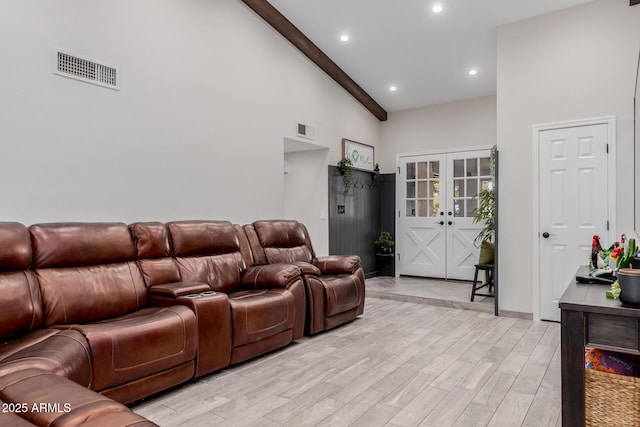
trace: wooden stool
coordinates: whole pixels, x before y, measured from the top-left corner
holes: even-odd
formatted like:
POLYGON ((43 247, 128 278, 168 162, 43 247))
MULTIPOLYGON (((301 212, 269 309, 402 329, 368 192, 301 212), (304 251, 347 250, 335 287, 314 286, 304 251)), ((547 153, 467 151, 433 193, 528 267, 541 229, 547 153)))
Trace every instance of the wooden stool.
POLYGON ((473 303, 475 295, 480 296, 495 297, 492 293, 493 289, 493 278, 494 264, 476 264, 475 267, 475 271, 472 288, 471 299, 473 303), (485 271, 486 283, 481 285, 482 286, 477 286, 478 278, 478 274, 480 270, 485 271), (477 293, 477 290, 488 286, 488 294, 477 293))

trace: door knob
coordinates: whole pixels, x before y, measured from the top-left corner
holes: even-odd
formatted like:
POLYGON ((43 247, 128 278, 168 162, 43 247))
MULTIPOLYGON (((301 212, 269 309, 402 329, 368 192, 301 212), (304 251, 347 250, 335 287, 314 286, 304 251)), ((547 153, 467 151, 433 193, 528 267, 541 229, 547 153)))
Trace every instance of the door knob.
POLYGON ((551 233, 545 232, 543 232, 542 235, 542 237, 546 239, 550 237, 550 236, 554 236, 556 235, 551 233))
POLYGON ((448 225, 451 225, 455 223, 452 221, 448 221, 448 225))
POLYGON ((437 222, 437 224, 441 225, 441 226, 445 224, 445 222, 444 221, 441 221, 437 222))

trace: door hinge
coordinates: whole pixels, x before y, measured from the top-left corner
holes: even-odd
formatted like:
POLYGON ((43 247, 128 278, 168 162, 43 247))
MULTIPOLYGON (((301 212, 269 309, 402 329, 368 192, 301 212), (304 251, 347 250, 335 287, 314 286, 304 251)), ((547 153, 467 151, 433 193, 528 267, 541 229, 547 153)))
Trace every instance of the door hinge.
POLYGON ((606 152, 608 155, 609 151, 609 145, 607 142, 606 147, 606 152))
POLYGON ((397 253, 398 261, 400 261, 400 253, 397 253))
POLYGON ((397 167, 398 173, 399 176, 401 172, 400 167, 397 167))
POLYGON ((609 231, 609 222, 607 219, 606 224, 606 230, 609 231))

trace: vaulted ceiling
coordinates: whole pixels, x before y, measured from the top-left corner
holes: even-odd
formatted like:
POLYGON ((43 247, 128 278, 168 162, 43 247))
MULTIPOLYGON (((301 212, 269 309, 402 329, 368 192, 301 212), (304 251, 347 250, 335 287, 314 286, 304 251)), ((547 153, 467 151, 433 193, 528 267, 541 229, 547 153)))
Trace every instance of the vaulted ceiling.
POLYGON ((491 95, 496 93, 497 26, 589 2, 593 0, 332 0, 243 0, 315 62, 319 64, 325 63, 324 70, 346 88, 381 120, 386 120, 386 111, 396 111, 491 95), (441 12, 433 12, 436 5, 441 6, 441 12), (349 36, 349 41, 340 40, 343 35, 349 36), (471 69, 478 71, 475 75, 468 74, 471 69), (312 56, 304 51, 310 47, 312 56), (295 35, 296 27, 302 34, 295 35), (276 14, 269 10, 272 5, 276 14))

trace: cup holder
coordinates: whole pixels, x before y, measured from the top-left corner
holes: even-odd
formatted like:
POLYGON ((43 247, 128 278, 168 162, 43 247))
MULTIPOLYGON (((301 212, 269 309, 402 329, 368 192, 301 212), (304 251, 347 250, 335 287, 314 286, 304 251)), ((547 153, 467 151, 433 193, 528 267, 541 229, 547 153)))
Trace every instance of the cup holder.
POLYGON ((198 294, 201 296, 209 296, 214 295, 217 293, 213 291, 205 291, 198 294))
POLYGON ((201 296, 201 294, 187 294, 186 297, 192 299, 200 298, 201 296))

